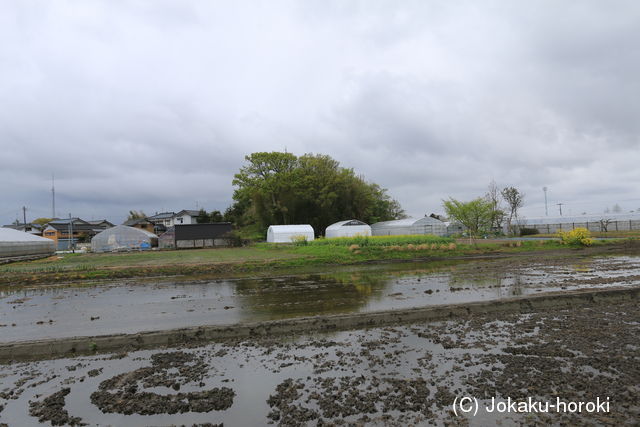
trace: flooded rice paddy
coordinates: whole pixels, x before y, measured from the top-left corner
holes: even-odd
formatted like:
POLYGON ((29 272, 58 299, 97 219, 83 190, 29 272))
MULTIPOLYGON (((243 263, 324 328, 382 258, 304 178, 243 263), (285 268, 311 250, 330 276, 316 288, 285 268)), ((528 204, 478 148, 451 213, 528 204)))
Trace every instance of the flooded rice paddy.
POLYGON ((498 299, 506 297, 572 289, 632 285, 640 283, 640 256, 614 256, 609 257, 537 259, 513 258, 505 260, 429 263, 387 264, 334 269, 319 273, 267 278, 211 280, 165 280, 123 281, 89 285, 47 286, 14 289, 10 287, 0 288, 0 342, 135 332, 205 325, 229 324, 307 316, 385 310, 498 299))
POLYGON ((276 425, 444 425, 633 425, 640 417, 638 398, 640 391, 640 326, 637 300, 626 303, 566 309, 549 309, 525 314, 493 313, 465 319, 308 336, 230 340, 197 347, 191 346, 35 362, 0 365, 0 425, 122 425, 132 426, 209 425, 241 426, 276 425), (593 401, 610 397, 611 405, 609 413, 568 413, 500 414, 483 411, 475 416, 456 417, 450 407, 455 397, 475 396, 482 405, 489 405, 490 398, 553 401, 558 397, 567 401, 593 401))

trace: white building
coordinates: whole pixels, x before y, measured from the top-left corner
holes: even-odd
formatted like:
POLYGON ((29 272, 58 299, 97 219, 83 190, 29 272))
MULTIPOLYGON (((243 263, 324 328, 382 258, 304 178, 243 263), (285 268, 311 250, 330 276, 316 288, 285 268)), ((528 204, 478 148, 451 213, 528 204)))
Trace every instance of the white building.
POLYGON ((197 216, 199 215, 199 211, 195 210, 182 210, 178 213, 170 212, 164 212, 145 218, 156 225, 161 225, 167 228, 176 225, 193 224, 197 224, 197 216))
POLYGON ((325 231, 325 238, 342 237, 367 236, 372 236, 371 227, 367 224, 358 220, 347 220, 334 223, 327 227, 325 231))
POLYGON ((295 239, 304 237, 308 241, 313 241, 315 233, 311 225, 305 224, 299 224, 295 225, 270 225, 267 232, 267 242, 274 243, 292 243, 295 239))
POLYGON ((372 233, 373 236, 397 235, 416 235, 431 234, 439 236, 447 235, 447 228, 445 223, 432 217, 425 216, 421 218, 409 218, 398 220, 379 222, 371 225, 372 233))

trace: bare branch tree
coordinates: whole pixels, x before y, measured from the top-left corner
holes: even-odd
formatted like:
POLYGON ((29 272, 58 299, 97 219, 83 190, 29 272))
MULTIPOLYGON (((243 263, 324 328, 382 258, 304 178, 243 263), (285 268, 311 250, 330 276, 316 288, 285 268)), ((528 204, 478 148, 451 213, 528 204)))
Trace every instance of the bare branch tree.
POLYGON ((500 190, 494 179, 489 184, 485 198, 491 207, 491 220, 490 227, 493 229, 500 229, 502 225, 504 219, 505 213, 500 204, 501 198, 500 190))
POLYGON ((524 202, 524 194, 514 187, 506 187, 502 190, 501 194, 504 199, 508 205, 509 209, 509 216, 507 220, 507 225, 510 232, 514 233, 512 226, 514 222, 518 217, 518 210, 523 206, 524 202))
POLYGON ((599 220, 601 231, 606 232, 608 231, 608 226, 612 221, 612 220, 607 218, 603 218, 599 220))

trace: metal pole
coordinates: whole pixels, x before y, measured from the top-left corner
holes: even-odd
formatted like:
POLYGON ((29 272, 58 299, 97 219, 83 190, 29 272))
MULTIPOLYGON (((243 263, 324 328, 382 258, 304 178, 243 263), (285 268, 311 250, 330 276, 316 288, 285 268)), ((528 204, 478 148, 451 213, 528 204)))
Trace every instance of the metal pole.
POLYGON ((71 252, 75 253, 74 249, 73 232, 73 221, 70 213, 69 214, 69 218, 70 220, 69 225, 70 235, 69 248, 73 251, 71 252))
POLYGON ((545 216, 548 216, 548 212, 547 197, 547 190, 548 188, 546 186, 544 187, 543 188, 545 199, 545 216))
POLYGON ((562 207, 563 203, 559 203, 557 204, 559 207, 560 216, 562 216, 562 207))
POLYGON ((52 194, 52 218, 54 218, 56 217, 55 212, 55 188, 54 175, 52 172, 52 190, 51 188, 52 194))
POLYGON ((26 207, 24 206, 22 207, 23 213, 23 224, 27 225, 26 224, 26 207))

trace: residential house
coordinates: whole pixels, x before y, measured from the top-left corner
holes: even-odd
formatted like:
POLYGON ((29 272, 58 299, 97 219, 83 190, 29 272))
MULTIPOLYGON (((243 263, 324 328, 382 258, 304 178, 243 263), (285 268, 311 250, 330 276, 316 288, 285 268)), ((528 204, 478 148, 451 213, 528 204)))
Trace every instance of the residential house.
POLYGON ((138 218, 134 219, 131 219, 124 222, 123 225, 143 230, 154 233, 154 223, 145 218, 138 218))
POLYGON ((165 231, 170 227, 177 225, 197 224, 197 216, 199 215, 199 211, 195 210, 182 210, 177 213, 173 212, 164 212, 145 218, 155 225, 154 232, 158 234, 165 231))
POLYGON ((25 224, 21 223, 17 223, 19 224, 4 225, 3 228, 10 228, 16 230, 26 232, 35 235, 41 236, 44 228, 42 225, 34 223, 27 223, 25 224))
POLYGON ((103 227, 104 229, 114 227, 114 224, 110 222, 105 219, 101 219, 103 220, 96 220, 86 221, 90 224, 99 227, 103 227))
POLYGON ((94 225, 79 218, 70 218, 66 219, 56 219, 49 222, 43 232, 43 237, 51 239, 55 241, 57 250, 66 250, 70 249, 72 244, 74 245, 79 242, 89 241, 94 236, 98 233, 110 227, 103 223, 94 225))
POLYGON ((199 214, 199 210, 182 210, 175 215, 173 225, 197 224, 197 217, 199 214))

